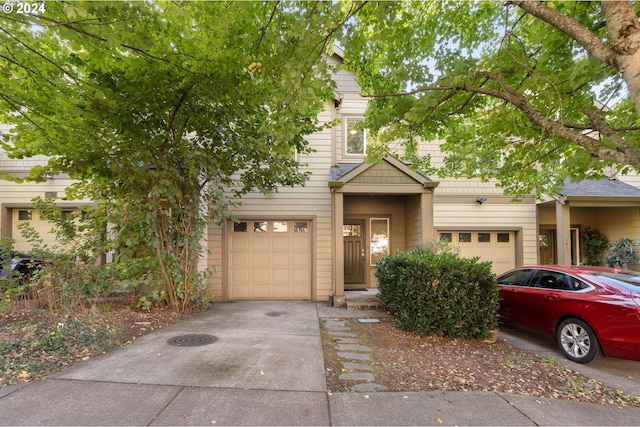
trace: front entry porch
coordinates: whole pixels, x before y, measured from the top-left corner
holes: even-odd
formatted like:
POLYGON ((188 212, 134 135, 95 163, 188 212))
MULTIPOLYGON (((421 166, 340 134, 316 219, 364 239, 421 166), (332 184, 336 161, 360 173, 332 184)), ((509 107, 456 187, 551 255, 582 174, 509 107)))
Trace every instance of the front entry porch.
POLYGON ((438 185, 426 177, 410 170, 401 162, 396 159, 388 158, 375 165, 367 164, 354 165, 350 168, 343 165, 332 172, 333 181, 329 182, 332 195, 333 253, 333 290, 331 299, 334 306, 341 306, 346 304, 345 291, 373 290, 378 287, 375 275, 376 264, 379 259, 391 254, 415 248, 422 242, 434 239, 433 216, 433 189, 438 185))

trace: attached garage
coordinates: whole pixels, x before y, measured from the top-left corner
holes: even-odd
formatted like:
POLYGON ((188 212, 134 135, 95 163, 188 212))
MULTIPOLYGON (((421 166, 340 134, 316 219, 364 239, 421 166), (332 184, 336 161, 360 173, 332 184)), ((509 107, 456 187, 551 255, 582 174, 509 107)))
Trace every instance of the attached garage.
POLYGON ((284 219, 280 220, 257 220, 251 219, 233 223, 229 230, 229 281, 228 286, 229 300, 312 300, 312 221, 284 219))
MULTIPOLYGON (((53 224, 42 218, 38 210, 29 208, 14 208, 10 210, 11 224, 11 236, 15 241, 15 249, 19 251, 26 252, 32 250, 32 245, 26 238, 21 235, 20 226, 26 223, 36 231, 38 232, 43 244, 51 248, 60 244, 57 240, 55 234, 52 234, 53 224)), ((63 212, 74 212, 72 208, 63 210, 63 212)))
POLYGON ((493 270, 497 275, 516 267, 516 243, 515 232, 511 231, 452 231, 445 230, 439 232, 439 238, 459 247, 461 256, 466 258, 479 257, 481 261, 490 261, 493 265, 493 270))

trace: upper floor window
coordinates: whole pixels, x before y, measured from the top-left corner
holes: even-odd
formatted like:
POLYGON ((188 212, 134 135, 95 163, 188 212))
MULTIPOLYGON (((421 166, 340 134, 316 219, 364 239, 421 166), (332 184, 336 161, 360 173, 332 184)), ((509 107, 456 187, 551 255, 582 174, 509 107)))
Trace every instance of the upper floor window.
POLYGON ((366 130, 362 128, 362 119, 347 118, 345 121, 345 155, 364 155, 366 148, 366 130))

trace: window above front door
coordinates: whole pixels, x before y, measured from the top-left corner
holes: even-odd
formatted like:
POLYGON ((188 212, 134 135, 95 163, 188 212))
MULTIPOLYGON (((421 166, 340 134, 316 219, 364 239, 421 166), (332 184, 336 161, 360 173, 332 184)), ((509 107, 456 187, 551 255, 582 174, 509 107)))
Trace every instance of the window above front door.
POLYGON ((364 156, 366 149, 366 131, 362 126, 362 119, 356 118, 346 118, 344 122, 345 130, 345 155, 352 156, 364 156))

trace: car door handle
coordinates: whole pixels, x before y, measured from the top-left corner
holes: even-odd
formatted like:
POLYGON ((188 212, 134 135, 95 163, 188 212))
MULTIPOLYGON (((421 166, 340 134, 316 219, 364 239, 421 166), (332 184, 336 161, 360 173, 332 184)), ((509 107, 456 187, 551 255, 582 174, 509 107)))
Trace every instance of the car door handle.
POLYGON ((554 300, 558 298, 557 295, 553 294, 546 294, 545 297, 547 299, 554 300))

